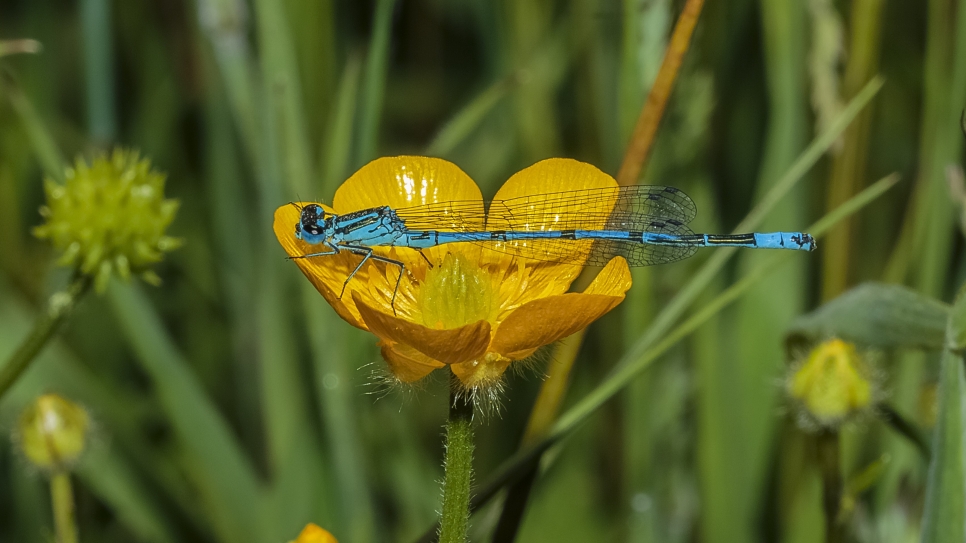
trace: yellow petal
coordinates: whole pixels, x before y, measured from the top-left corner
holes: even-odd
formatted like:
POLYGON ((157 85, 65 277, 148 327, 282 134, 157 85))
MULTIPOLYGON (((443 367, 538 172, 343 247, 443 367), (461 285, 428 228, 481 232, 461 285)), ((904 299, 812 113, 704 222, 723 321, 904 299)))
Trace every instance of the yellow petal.
POLYGON ((609 261, 607 265, 601 270, 592 282, 583 292, 583 294, 596 294, 612 296, 623 296, 632 284, 632 279, 627 261, 622 257, 615 257, 609 261))
POLYGON ((536 163, 522 170, 511 176, 496 194, 493 200, 504 200, 516 197, 576 190, 618 187, 617 182, 610 176, 590 164, 567 158, 551 158, 536 163))
POLYGON ((463 200, 483 200, 479 189, 469 176, 453 163, 438 158, 414 156, 382 157, 372 161, 361 168, 341 185, 334 196, 333 207, 339 214, 381 206, 401 208, 440 202, 463 200))
POLYGON ((374 309, 366 305, 359 295, 355 293, 354 301, 368 329, 381 338, 409 346, 431 358, 446 364, 450 364, 472 360, 484 354, 490 337, 490 324, 483 320, 453 329, 436 330, 374 309))
POLYGON ((488 352, 485 356, 480 359, 451 365, 451 368, 453 372, 465 387, 474 387, 491 383, 499 380, 508 367, 512 360, 496 353, 488 352))
MULTIPOLYGON (((349 294, 349 288, 340 300, 339 295, 346 279, 358 263, 361 257, 344 252, 339 254, 308 258, 293 258, 295 262, 303 273, 343 319, 358 328, 367 329, 353 303, 349 294)), ((319 245, 311 245, 295 237, 295 226, 298 222, 300 213, 296 205, 286 204, 277 208, 274 217, 273 229, 280 244, 290 257, 299 257, 325 250, 319 245)), ((363 268, 352 281, 367 281, 367 268, 363 268)), ((323 206, 326 212, 332 212, 331 208, 323 206)), ((307 202, 296 204, 303 207, 307 202)))
POLYGON ((329 532, 313 523, 309 523, 300 533, 297 540, 292 543, 338 543, 337 539, 329 532))
POLYGON ((528 355, 534 349, 566 337, 582 329, 618 305, 631 285, 630 271, 625 260, 619 257, 611 260, 584 293, 570 293, 538 299, 527 303, 513 311, 499 324, 489 350, 512 359, 519 359, 528 355))
POLYGON ((382 356, 386 361, 392 374, 401 381, 407 383, 418 381, 434 370, 445 367, 443 363, 429 357, 407 345, 383 340, 380 344, 382 356))

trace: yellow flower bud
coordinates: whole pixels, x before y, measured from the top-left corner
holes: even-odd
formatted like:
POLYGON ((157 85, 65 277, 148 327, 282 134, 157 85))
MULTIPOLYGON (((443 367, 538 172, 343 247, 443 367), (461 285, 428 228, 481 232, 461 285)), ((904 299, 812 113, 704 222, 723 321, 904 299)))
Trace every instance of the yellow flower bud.
POLYGON ((871 406, 873 395, 873 384, 868 377, 865 367, 854 345, 839 339, 831 339, 820 344, 811 351, 805 361, 794 370, 787 387, 789 395, 800 404, 800 410, 805 420, 812 422, 821 427, 837 427, 848 417, 871 406))
POLYGON ((338 543, 334 536, 326 530, 313 523, 308 523, 299 535, 297 540, 292 541, 289 543, 338 543))
POLYGON ((152 169, 149 160, 142 160, 136 152, 117 149, 109 156, 98 156, 89 164, 79 158, 73 168, 66 169, 64 185, 49 179, 45 181, 46 204, 39 210, 46 222, 33 230, 36 236, 49 240, 62 254, 58 264, 75 267, 82 273, 94 277, 97 291, 104 291, 111 275, 116 274, 126 281, 132 273, 142 274, 150 283, 158 277, 148 267, 162 259, 163 253, 178 247, 181 241, 164 234, 178 210, 178 201, 164 198, 164 175, 152 169))
POLYGON ((67 468, 77 460, 85 449, 90 422, 89 416, 83 407, 56 394, 46 394, 39 397, 23 411, 19 419, 18 432, 19 444, 26 458, 34 465, 43 470, 53 472, 61 471, 67 468))

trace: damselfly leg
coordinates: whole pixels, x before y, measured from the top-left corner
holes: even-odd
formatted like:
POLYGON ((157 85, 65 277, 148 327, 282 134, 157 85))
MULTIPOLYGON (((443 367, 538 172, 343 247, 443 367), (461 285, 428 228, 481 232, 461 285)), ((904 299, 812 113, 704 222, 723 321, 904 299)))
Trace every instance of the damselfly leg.
POLYGON ((373 249, 365 246, 347 245, 342 245, 338 247, 356 254, 365 255, 362 260, 348 276, 345 281, 339 297, 341 299, 349 282, 364 265, 367 261, 371 260, 383 262, 387 264, 393 264, 399 267, 399 273, 397 277, 391 301, 391 305, 394 315, 396 315, 395 302, 402 276, 406 270, 405 263, 374 254, 373 249))

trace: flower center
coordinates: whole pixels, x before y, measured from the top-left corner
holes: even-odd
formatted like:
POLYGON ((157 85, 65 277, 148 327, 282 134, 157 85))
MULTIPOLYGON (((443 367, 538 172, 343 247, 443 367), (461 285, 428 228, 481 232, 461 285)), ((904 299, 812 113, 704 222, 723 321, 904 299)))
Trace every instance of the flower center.
POLYGON ((441 264, 428 270, 424 280, 418 290, 417 299, 424 326, 437 329, 451 329, 483 320, 487 320, 493 307, 497 305, 497 291, 489 274, 477 265, 458 253, 447 253, 441 264))

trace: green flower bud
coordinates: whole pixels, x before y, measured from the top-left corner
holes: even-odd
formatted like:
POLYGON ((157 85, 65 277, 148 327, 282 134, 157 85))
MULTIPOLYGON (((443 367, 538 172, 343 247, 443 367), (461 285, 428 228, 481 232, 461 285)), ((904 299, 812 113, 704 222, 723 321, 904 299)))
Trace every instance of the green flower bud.
POLYGON ((19 419, 17 438, 23 453, 31 463, 42 470, 49 472, 63 471, 75 463, 85 449, 90 423, 90 419, 83 407, 56 394, 45 394, 37 398, 24 410, 19 419))
POLYGON ((833 339, 821 343, 812 350, 804 362, 794 368, 787 385, 788 395, 798 403, 800 419, 806 427, 836 428, 851 416, 871 407, 873 401, 875 386, 854 344, 838 339, 833 339))
POLYGON ((90 165, 80 158, 65 173, 65 184, 61 185, 50 179, 45 180, 46 204, 39 209, 46 222, 33 230, 36 236, 49 240, 62 254, 58 264, 77 268, 82 273, 94 277, 96 290, 103 292, 112 274, 116 274, 126 281, 135 273, 154 285, 159 280, 149 267, 163 259, 163 253, 179 247, 181 240, 164 235, 166 230, 174 218, 179 205, 176 200, 164 198, 165 175, 151 169, 150 160, 140 159, 137 152, 118 149, 109 156, 97 156, 90 165))

